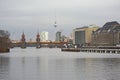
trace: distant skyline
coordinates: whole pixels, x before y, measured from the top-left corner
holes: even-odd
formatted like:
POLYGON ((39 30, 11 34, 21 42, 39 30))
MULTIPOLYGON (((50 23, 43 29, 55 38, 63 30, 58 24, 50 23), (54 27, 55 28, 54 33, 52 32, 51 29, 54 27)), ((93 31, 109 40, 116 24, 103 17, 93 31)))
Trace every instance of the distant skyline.
POLYGON ((24 31, 25 34, 28 41, 31 38, 35 38, 32 40, 35 40, 37 32, 47 31, 49 32, 49 36, 51 40, 55 39, 55 34, 57 31, 58 30, 62 30, 64 35, 70 36, 70 34, 74 28, 85 26, 89 25, 94 24, 101 27, 107 22, 114 21, 118 21, 116 22, 120 23, 120 0, 0 0, 0 29, 8 30, 10 32, 12 40, 13 39, 18 39, 18 41, 21 37, 22 32, 24 31), (54 24, 55 20, 55 16, 56 15, 57 26, 55 29, 54 24))

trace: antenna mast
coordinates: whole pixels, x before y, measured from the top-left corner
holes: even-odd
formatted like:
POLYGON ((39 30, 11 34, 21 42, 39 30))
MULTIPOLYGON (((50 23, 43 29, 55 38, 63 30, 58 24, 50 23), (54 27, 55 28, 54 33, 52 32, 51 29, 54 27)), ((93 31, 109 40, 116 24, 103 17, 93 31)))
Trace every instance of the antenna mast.
POLYGON ((56 29, 57 25, 56 14, 56 10, 55 13, 55 17, 54 15, 55 19, 54 26, 56 29))

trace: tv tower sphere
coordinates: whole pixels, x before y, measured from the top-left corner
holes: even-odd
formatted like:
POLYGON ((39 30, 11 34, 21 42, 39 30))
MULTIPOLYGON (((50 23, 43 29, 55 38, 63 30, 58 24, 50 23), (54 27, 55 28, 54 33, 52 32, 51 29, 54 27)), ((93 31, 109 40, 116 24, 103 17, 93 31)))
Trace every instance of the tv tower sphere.
POLYGON ((54 26, 56 29, 57 25, 56 20, 54 26))

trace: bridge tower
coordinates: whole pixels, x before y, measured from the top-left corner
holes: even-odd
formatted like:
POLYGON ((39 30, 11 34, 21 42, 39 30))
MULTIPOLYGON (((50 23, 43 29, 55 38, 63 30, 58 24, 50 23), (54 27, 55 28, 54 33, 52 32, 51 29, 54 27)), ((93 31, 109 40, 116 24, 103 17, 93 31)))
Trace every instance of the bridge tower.
POLYGON ((21 48, 26 48, 26 41, 24 32, 23 31, 21 38, 21 48))
POLYGON ((36 36, 36 48, 40 48, 41 46, 40 42, 40 38, 39 31, 36 36))

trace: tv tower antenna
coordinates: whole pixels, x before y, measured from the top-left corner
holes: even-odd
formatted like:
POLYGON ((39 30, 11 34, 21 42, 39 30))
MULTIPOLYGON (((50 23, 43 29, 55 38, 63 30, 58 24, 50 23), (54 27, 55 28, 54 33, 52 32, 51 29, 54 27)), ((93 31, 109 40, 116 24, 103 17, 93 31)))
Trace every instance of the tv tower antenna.
POLYGON ((56 10, 55 13, 55 17, 54 15, 55 19, 54 26, 56 29, 57 25, 56 14, 56 10))

